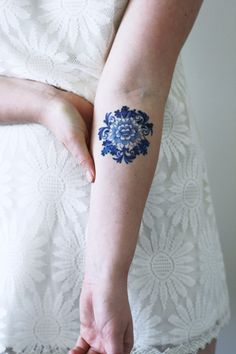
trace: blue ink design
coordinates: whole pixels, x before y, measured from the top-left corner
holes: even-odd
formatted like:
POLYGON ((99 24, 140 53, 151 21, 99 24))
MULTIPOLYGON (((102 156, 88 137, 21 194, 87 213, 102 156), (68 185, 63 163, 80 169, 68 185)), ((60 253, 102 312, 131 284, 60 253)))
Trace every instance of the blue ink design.
POLYGON ((109 153, 113 156, 113 158, 117 163, 121 163, 123 159, 127 164, 132 162, 136 157, 136 156, 141 154, 146 155, 147 153, 147 149, 150 143, 146 138, 146 136, 153 133, 153 124, 148 122, 149 116, 140 110, 132 109, 124 105, 119 111, 119 109, 114 112, 106 113, 105 118, 103 121, 106 125, 105 127, 101 127, 98 132, 99 140, 103 141, 103 148, 101 152, 103 156, 109 153))

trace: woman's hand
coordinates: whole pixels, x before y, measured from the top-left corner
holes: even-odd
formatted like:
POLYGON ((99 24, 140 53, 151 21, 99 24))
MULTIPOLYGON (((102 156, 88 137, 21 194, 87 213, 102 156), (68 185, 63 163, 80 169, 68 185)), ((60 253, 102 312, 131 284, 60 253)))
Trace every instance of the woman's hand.
POLYGON ((94 105, 90 102, 81 96, 72 92, 64 90, 61 89, 54 86, 53 87, 57 92, 58 97, 62 98, 66 100, 75 106, 75 107, 81 115, 87 127, 89 135, 91 134, 93 115, 94 105))
POLYGON ((89 151, 90 138, 93 112, 92 105, 79 96, 69 92, 59 90, 55 88, 57 91, 55 95, 47 103, 40 113, 39 122, 48 128, 55 136, 72 154, 81 166, 89 182, 94 181, 95 171, 94 161, 89 151))
POLYGON ((111 281, 107 284, 99 283, 94 283, 84 280, 80 296, 80 335, 74 348, 68 353, 73 354, 130 354, 133 344, 133 323, 128 299, 127 286, 125 281, 111 281))
MULTIPOLYGON (((90 136, 93 116, 93 105, 82 97, 76 94, 62 90, 54 86, 45 83, 27 79, 4 76, 0 76, 0 124, 18 124, 37 123, 45 125, 56 137, 62 143, 63 143, 81 165, 84 172, 89 170, 93 176, 95 175, 95 170, 94 163, 89 151, 90 136)), ((88 181, 94 181, 93 177, 88 181)))

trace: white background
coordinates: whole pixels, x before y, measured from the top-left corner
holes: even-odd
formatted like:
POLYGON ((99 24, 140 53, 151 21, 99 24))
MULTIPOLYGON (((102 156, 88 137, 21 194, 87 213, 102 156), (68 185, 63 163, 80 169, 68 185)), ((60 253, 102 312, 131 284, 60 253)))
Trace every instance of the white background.
POLYGON ((217 354, 236 354, 236 348, 236 0, 204 0, 197 19, 191 32, 188 37, 182 50, 182 55, 185 73, 194 112, 201 134, 208 166, 208 172, 221 240, 225 263, 227 280, 230 294, 231 316, 231 321, 219 335, 217 349, 217 354))

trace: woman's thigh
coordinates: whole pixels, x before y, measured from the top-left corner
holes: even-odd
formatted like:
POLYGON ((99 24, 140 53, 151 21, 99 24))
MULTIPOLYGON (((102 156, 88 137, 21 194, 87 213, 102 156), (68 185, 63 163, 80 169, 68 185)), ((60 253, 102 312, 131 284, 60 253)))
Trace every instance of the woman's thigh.
POLYGON ((208 344, 205 349, 198 351, 198 353, 196 354, 215 354, 216 344, 216 338, 215 338, 211 341, 212 342, 208 344))

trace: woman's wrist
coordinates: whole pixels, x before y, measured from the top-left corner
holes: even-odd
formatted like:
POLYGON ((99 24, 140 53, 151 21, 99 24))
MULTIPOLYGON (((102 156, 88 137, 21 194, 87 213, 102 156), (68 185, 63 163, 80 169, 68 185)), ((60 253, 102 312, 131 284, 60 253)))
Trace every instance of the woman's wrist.
POLYGON ((40 97, 39 95, 39 99, 41 102, 40 107, 38 112, 36 112, 34 116, 35 122, 43 125, 47 125, 46 124, 48 118, 49 112, 55 111, 56 114, 57 109, 62 108, 60 107, 65 106, 65 102, 60 98, 59 93, 54 87, 50 87, 52 88, 41 93, 40 97))
POLYGON ((124 287, 127 287, 128 273, 128 269, 122 269, 124 268, 118 266, 114 266, 114 264, 108 265, 108 264, 101 267, 97 267, 97 269, 91 268, 92 267, 87 267, 85 268, 84 277, 83 281, 89 284, 96 285, 102 285, 106 286, 107 284, 114 285, 118 285, 118 284, 124 287))
POLYGON ((65 91, 55 87, 51 87, 42 93, 42 98, 44 103, 40 112, 37 119, 39 123, 47 126, 49 115, 53 114, 56 118, 58 114, 60 114, 63 112, 68 112, 73 106, 76 111, 77 110, 82 117, 87 128, 89 135, 86 139, 89 139, 91 131, 92 122, 93 116, 93 105, 83 97, 79 95, 69 91, 65 91))
POLYGON ((91 237, 91 235, 87 237, 87 245, 85 255, 85 274, 87 279, 91 279, 91 281, 95 282, 97 281, 106 283, 110 281, 113 282, 126 283, 130 267, 134 254, 135 245, 136 245, 137 236, 130 237, 130 241, 125 243, 123 247, 121 246, 121 242, 117 241, 119 239, 121 240, 125 238, 117 235, 116 237, 113 232, 113 243, 111 239, 111 244, 103 245, 104 239, 103 237, 98 235, 93 235, 96 237, 91 237))
POLYGON ((103 258, 99 257, 99 251, 95 254, 97 255, 93 255, 89 252, 86 252, 86 259, 87 257, 85 268, 85 273, 89 277, 94 278, 98 277, 101 279, 108 279, 112 278, 119 279, 123 281, 127 278, 129 272, 129 268, 132 261, 132 259, 128 260, 126 259, 125 258, 124 263, 114 260, 108 258, 110 257, 105 257, 105 253, 103 258))
POLYGON ((57 95, 57 90, 49 85, 39 82, 31 80, 11 77, 1 76, 0 81, 0 89, 2 93, 0 103, 0 122, 7 124, 41 123, 41 112, 48 103, 53 96, 57 95))

